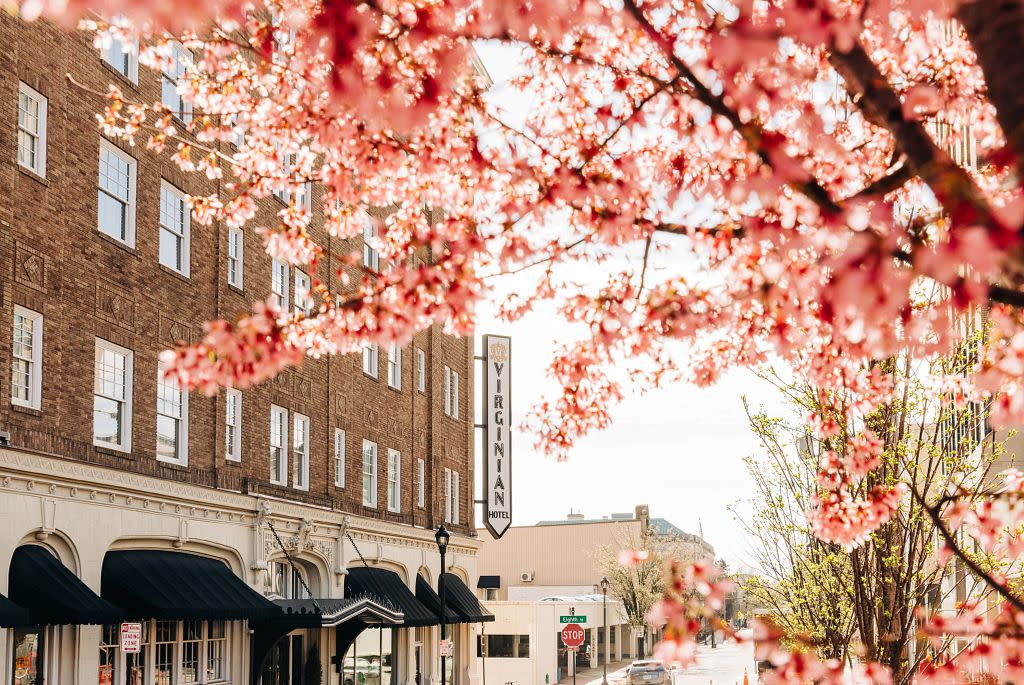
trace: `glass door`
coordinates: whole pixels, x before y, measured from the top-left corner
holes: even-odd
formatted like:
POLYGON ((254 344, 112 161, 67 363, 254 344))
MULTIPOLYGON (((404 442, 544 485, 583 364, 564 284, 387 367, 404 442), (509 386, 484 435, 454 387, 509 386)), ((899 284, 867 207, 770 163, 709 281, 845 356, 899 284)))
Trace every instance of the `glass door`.
POLYGON ((14 685, 45 685, 45 633, 42 627, 35 626, 13 628, 13 640, 12 681, 14 685))

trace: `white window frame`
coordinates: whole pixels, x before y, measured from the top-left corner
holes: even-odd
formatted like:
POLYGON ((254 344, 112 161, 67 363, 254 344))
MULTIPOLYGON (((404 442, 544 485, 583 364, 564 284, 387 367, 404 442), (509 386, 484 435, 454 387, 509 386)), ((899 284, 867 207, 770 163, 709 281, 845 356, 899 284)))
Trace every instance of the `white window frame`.
POLYGON ((452 369, 446 365, 444 367, 444 414, 447 416, 451 416, 452 408, 451 396, 452 380, 452 369))
POLYGON ((333 448, 334 452, 334 470, 335 468, 334 482, 335 486, 341 488, 345 487, 346 447, 346 431, 340 428, 335 428, 333 448))
POLYGON ((363 372, 376 379, 378 378, 379 359, 379 346, 375 343, 367 343, 363 345, 362 356, 362 366, 363 372))
POLYGON ((228 234, 227 263, 227 281, 229 285, 242 290, 244 281, 244 234, 241 228, 234 227, 229 229, 228 234))
POLYGON ((425 505, 425 464, 424 459, 418 457, 417 462, 417 506, 422 509, 425 505))
POLYGON ((190 277, 190 226, 191 212, 186 193, 177 188, 165 180, 161 178, 159 220, 158 261, 161 265, 186 277, 190 277), (164 262, 160 245, 165 232, 180 241, 181 247, 181 267, 164 262), (168 225, 164 219, 164 211, 165 193, 175 201, 181 203, 182 223, 179 234, 178 227, 168 225))
POLYGON ((293 466, 293 488, 301 490, 309 490, 309 479, 311 426, 309 417, 298 413, 293 413, 293 423, 292 456, 294 461, 293 466), (304 443, 301 447, 297 442, 300 428, 304 437, 304 443))
POLYGON ((15 304, 12 331, 11 400, 12 404, 37 410, 41 409, 41 388, 43 352, 43 315, 15 304), (32 340, 31 347, 31 354, 27 356, 17 354, 17 321, 19 317, 30 323, 32 340), (28 365, 27 397, 23 398, 15 394, 15 375, 17 371, 15 364, 16 359, 24 362, 28 365))
POLYGON ((163 374, 165 366, 158 362, 157 377, 157 390, 156 407, 157 417, 166 416, 179 422, 176 447, 177 453, 175 457, 167 457, 157 456, 158 461, 184 466, 188 466, 189 402, 188 392, 181 388, 179 383, 173 379, 169 382, 164 379, 163 374), (180 401, 179 416, 176 418, 160 411, 160 393, 163 388, 180 393, 180 401))
MULTIPOLYGON (((201 620, 198 643, 198 680, 185 682, 183 644, 193 641, 184 641, 184 621, 166 620, 174 624, 174 640, 157 643, 156 638, 156 625, 161 619, 143 620, 143 640, 141 653, 132 655, 140 661, 147 676, 146 683, 153 683, 156 660, 156 644, 171 645, 171 670, 174 682, 183 685, 203 685, 224 684, 232 682, 233 645, 237 642, 237 632, 234 627, 235 622, 228 620, 201 620), (207 676, 211 652, 210 647, 215 643, 220 643, 221 675, 216 679, 207 676), (211 623, 220 623, 223 627, 223 637, 211 637, 211 623)), ((113 643, 105 642, 102 627, 98 646, 99 650, 107 650, 113 659, 109 682, 118 683, 128 682, 126 653, 120 651, 116 642, 119 624, 107 627, 112 628, 113 643)), ((56 643, 47 639, 47 648, 56 643)), ((47 682, 51 682, 50 672, 48 668, 47 682)), ((58 682, 55 677, 52 682, 58 682)))
POLYGON ((288 409, 272 404, 270 408, 270 452, 268 456, 270 460, 270 483, 283 486, 287 485, 288 462, 291 452, 288 440, 288 409), (277 468, 275 473, 273 463, 273 453, 275 449, 280 450, 277 468), (280 428, 279 444, 275 444, 274 438, 275 428, 280 428))
POLYGON ((191 51, 187 49, 178 41, 171 41, 171 49, 170 64, 165 64, 161 70, 161 103, 170 109, 173 117, 186 124, 192 122, 193 112, 192 102, 186 100, 177 90, 179 80, 185 76, 188 68, 193 62, 194 58, 191 51), (175 102, 168 102, 165 98, 167 84, 173 85, 175 102), (167 72, 168 67, 172 70, 167 72))
POLYGON ((94 417, 93 436, 93 445, 130 453, 132 441, 132 412, 133 366, 134 358, 133 351, 97 337, 95 343, 96 358, 94 362, 94 402, 96 395, 100 394, 97 390, 98 379, 96 365, 100 351, 109 351, 125 356, 124 400, 119 400, 115 397, 100 395, 123 403, 122 411, 121 442, 110 442, 97 438, 94 417))
POLYGON ((103 229, 99 222, 99 201, 97 201, 97 231, 129 247, 134 248, 136 233, 136 203, 137 163, 136 159, 105 139, 101 138, 99 159, 100 169, 102 169, 104 153, 113 155, 128 165, 128 181, 127 198, 121 198, 104 189, 97 178, 97 187, 98 193, 104 193, 125 205, 125 234, 124 239, 103 229))
POLYGON ((444 468, 444 514, 443 519, 445 523, 452 523, 452 470, 448 468, 444 468))
POLYGON ((379 229, 376 221, 372 217, 366 216, 363 228, 363 266, 375 272, 379 272, 379 250, 376 244, 379 238, 379 229))
POLYGON ((294 267, 293 272, 293 297, 294 301, 293 308, 293 313, 297 314, 301 313, 305 316, 309 316, 312 311, 312 303, 311 280, 310 276, 300 269, 294 267))
POLYGON ((39 176, 45 178, 46 174, 47 128, 48 99, 40 93, 23 82, 19 82, 18 113, 18 138, 16 143, 18 164, 39 176), (36 105, 36 130, 32 131, 22 125, 21 107, 22 96, 36 105), (34 164, 22 158, 22 134, 30 139, 34 147, 34 164))
POLYGON ((286 262, 276 259, 272 259, 271 292, 273 297, 282 313, 287 313, 289 302, 289 266, 286 262))
POLYGON ((365 507, 377 508, 378 472, 378 447, 375 442, 364 439, 362 457, 362 502, 365 507))
POLYGON ((401 513, 401 455, 399 451, 394 449, 388 448, 388 458, 387 507, 389 512, 396 513, 401 513))
POLYGON ((394 389, 401 390, 402 386, 402 348, 395 342, 389 344, 387 358, 388 385, 394 389))
POLYGON ((227 461, 240 462, 241 458, 243 403, 243 398, 241 390, 234 388, 226 388, 225 393, 225 457, 227 461))
POLYGON ((459 419, 460 393, 460 380, 458 372, 453 371, 452 376, 452 390, 451 413, 452 418, 457 420, 459 419))
POLYGON ((133 40, 131 46, 126 46, 123 41, 111 35, 110 44, 102 52, 102 59, 115 71, 119 73, 133 83, 138 85, 139 48, 138 39, 133 40), (118 53, 124 57, 124 63, 120 65, 114 61, 118 53), (116 54, 115 48, 120 48, 116 54))
POLYGON ((417 371, 418 375, 417 382, 417 390, 422 393, 426 391, 426 368, 425 351, 420 348, 416 348, 417 366, 417 371))
POLYGON ((458 526, 460 523, 460 474, 456 471, 452 471, 452 522, 458 526))

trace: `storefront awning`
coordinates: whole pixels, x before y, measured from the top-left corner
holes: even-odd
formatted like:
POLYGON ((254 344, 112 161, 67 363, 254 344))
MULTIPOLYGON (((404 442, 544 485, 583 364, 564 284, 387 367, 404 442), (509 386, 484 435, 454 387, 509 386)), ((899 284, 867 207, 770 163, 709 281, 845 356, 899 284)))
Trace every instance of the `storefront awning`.
POLYGON ((435 625, 439 623, 439 617, 420 602, 400 577, 395 573, 386 569, 365 567, 349 568, 345 582, 345 598, 357 598, 367 597, 374 600, 385 600, 395 606, 404 616, 401 625, 409 627, 435 625))
POLYGON ((496 575, 483 575, 478 578, 477 589, 500 589, 500 576, 496 575))
POLYGON ((16 604, 4 596, 0 594, 0 627, 8 627, 24 625, 28 625, 30 621, 28 610, 16 604))
POLYGON ((50 551, 38 545, 23 545, 15 550, 10 564, 10 601, 28 610, 26 625, 102 624, 117 623, 124 618, 123 612, 117 607, 94 593, 50 551))
POLYGON ((152 618, 174 620, 196 619, 219 620, 260 620, 271 619, 282 614, 282 609, 251 588, 219 560, 188 553, 156 550, 125 550, 107 552, 102 569, 102 596, 123 608, 129 617, 139 619, 152 618))
POLYGON ((333 627, 349 621, 360 621, 368 626, 401 625, 405 616, 389 602, 367 596, 356 598, 347 598, 329 599, 325 598, 296 600, 274 600, 275 604, 282 608, 286 616, 298 618, 306 616, 310 617, 310 627, 333 627))
POLYGON ((444 573, 445 585, 446 603, 462 618, 462 622, 473 623, 495 621, 495 616, 481 606, 479 601, 475 595, 458 576, 451 573, 444 573))
MULTIPOLYGON (((438 595, 423 576, 418 575, 416 585, 416 597, 436 615, 440 618, 441 612, 441 603, 438 595)), ((449 624, 462 623, 461 617, 449 605, 445 607, 445 622, 449 624)))

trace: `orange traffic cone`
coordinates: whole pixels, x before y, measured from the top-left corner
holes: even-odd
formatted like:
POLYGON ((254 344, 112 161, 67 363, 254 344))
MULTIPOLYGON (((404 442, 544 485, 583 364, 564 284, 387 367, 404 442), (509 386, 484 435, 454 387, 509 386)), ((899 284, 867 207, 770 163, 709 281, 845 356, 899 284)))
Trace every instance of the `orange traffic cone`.
POLYGON ((749 685, 749 682, 747 673, 746 669, 745 669, 743 681, 743 685, 749 685))

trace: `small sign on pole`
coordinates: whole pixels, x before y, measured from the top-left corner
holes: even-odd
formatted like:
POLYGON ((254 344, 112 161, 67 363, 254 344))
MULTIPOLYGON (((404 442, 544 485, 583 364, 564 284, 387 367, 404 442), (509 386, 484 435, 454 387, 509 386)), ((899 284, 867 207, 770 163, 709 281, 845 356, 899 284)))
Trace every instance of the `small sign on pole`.
POLYGON ((142 634, 142 624, 137 622, 126 622, 121 624, 120 629, 120 650, 124 653, 139 653, 141 650, 142 634))
POLYGON ((452 641, 447 639, 439 641, 439 646, 440 656, 443 658, 452 656, 452 641))
POLYGON ((586 624, 586 616, 568 615, 560 615, 560 624, 586 624))

